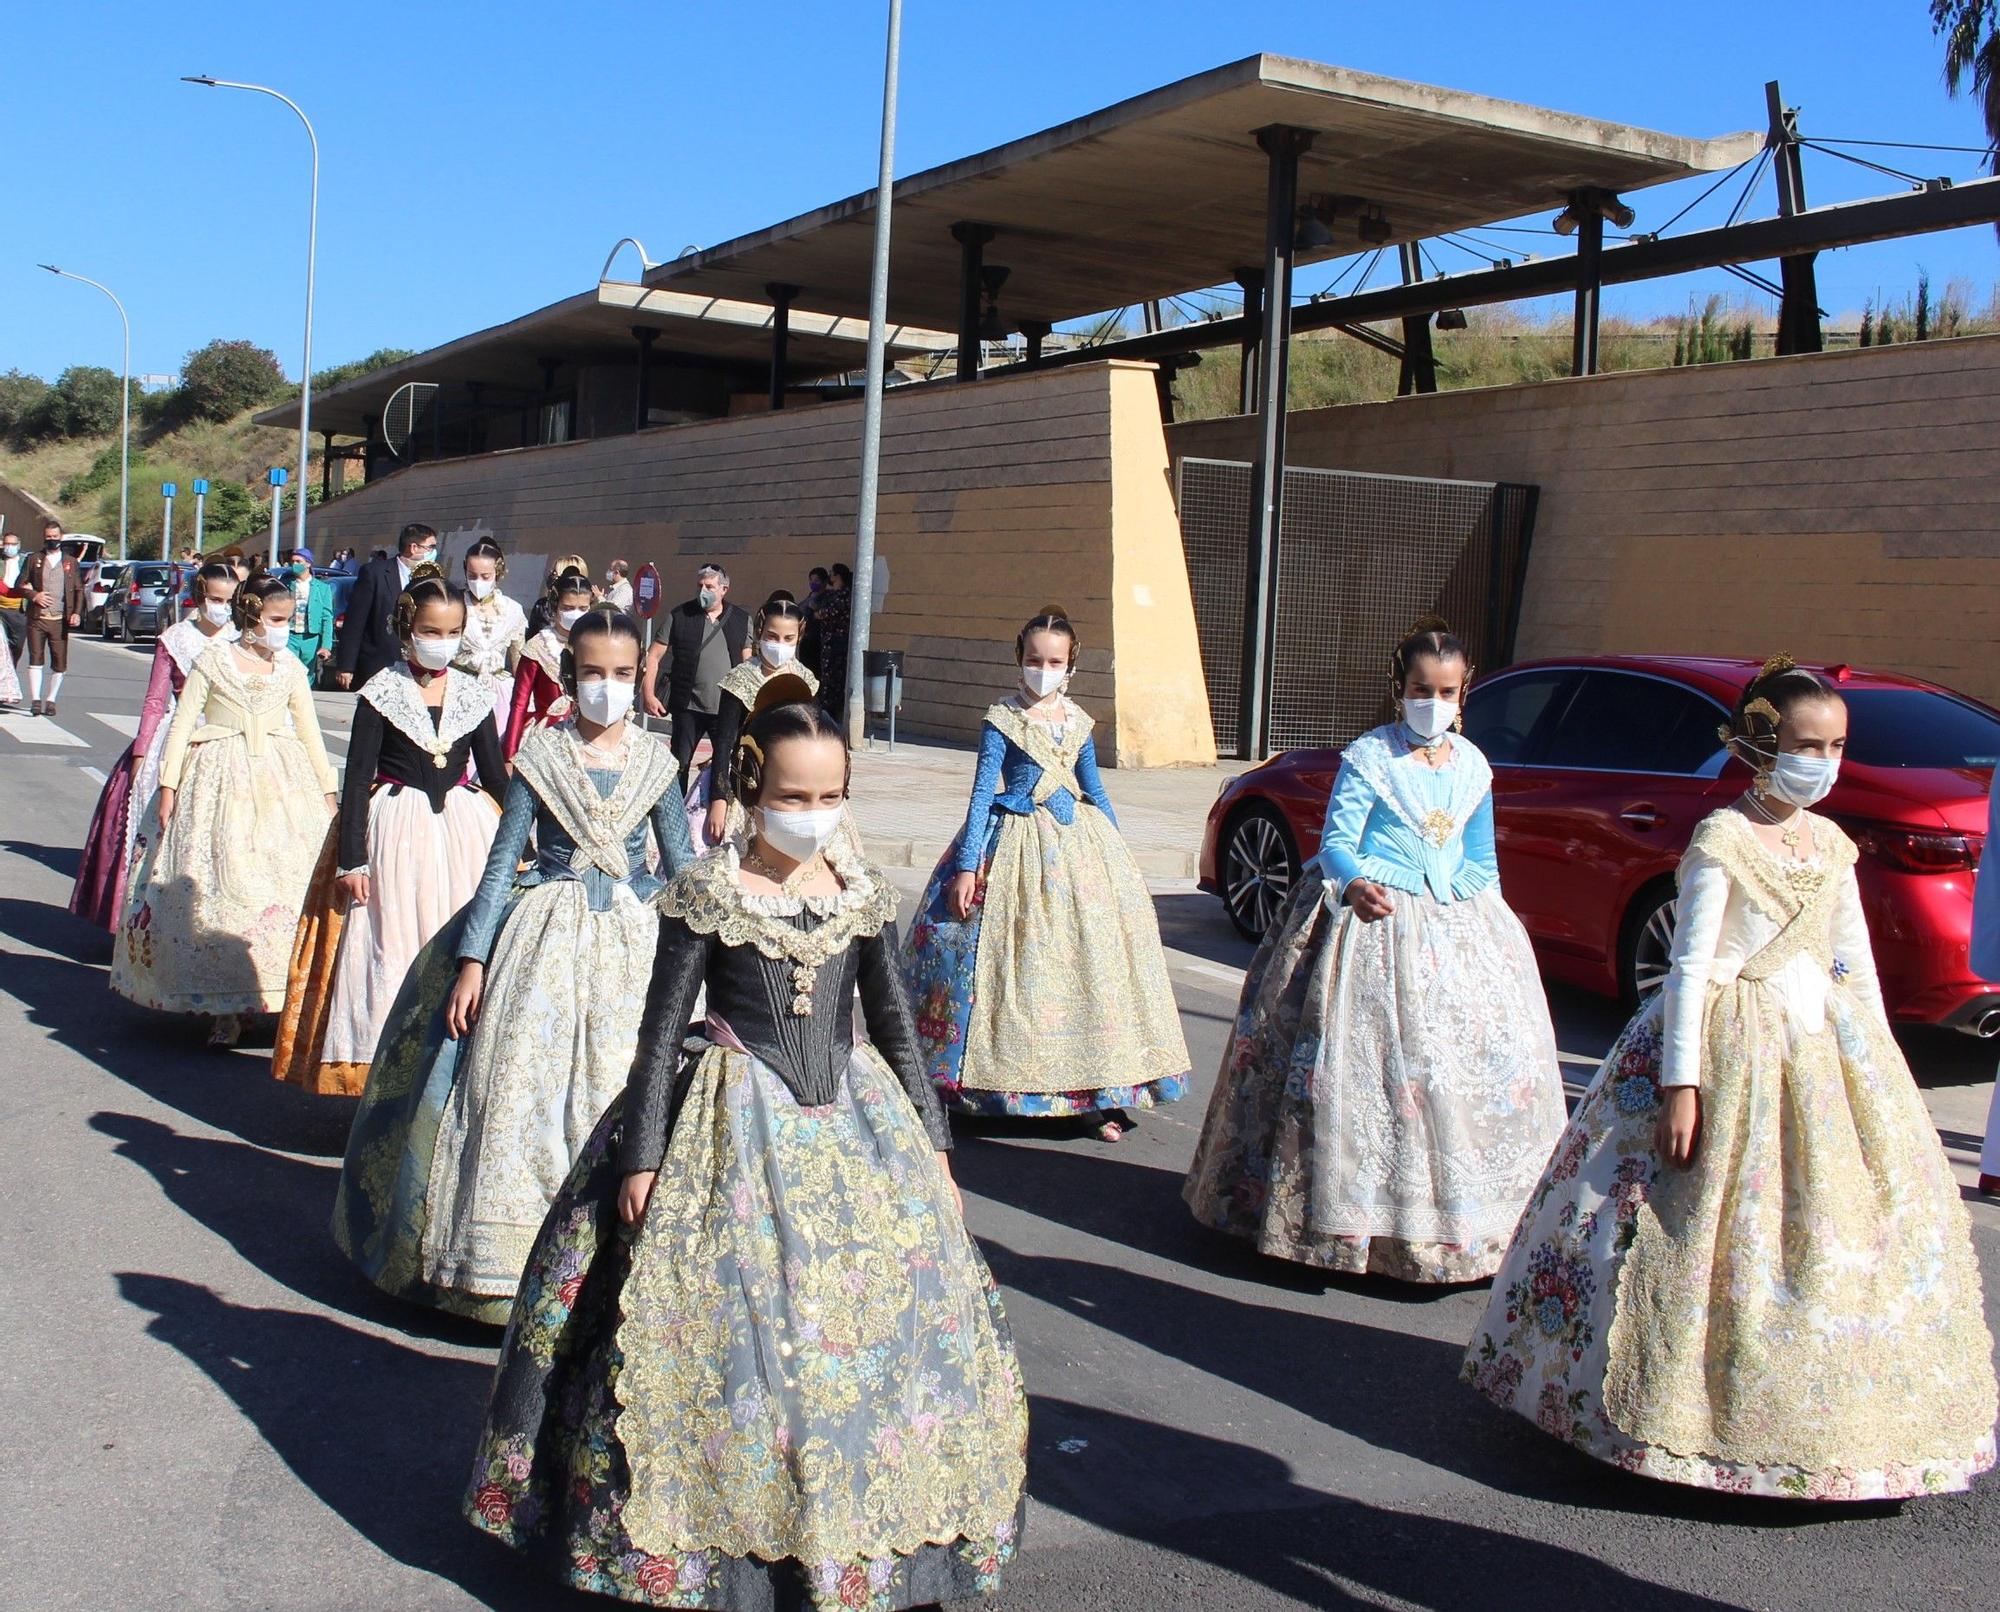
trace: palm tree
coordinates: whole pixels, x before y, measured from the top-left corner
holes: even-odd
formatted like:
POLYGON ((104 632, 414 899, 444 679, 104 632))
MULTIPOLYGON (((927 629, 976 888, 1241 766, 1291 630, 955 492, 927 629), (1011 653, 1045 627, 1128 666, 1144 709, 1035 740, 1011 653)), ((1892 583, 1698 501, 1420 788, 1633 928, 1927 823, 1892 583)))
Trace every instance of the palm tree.
POLYGON ((1956 98, 1966 86, 1978 100, 1989 142, 1996 148, 1987 152, 1988 169, 2000 174, 2000 0, 1932 0, 1931 11, 1935 32, 1945 37, 1944 76, 1948 92, 1956 98))

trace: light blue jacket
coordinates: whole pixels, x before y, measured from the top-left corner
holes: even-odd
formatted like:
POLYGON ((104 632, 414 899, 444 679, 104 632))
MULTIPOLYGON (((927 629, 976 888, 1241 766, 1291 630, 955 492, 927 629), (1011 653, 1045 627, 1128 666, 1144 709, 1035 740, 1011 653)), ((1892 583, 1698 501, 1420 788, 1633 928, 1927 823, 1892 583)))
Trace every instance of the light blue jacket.
POLYGON ((1472 743, 1454 734, 1450 761, 1436 771, 1412 757, 1415 746, 1401 724, 1390 724, 1364 735, 1347 749, 1328 808, 1314 870, 1333 886, 1336 900, 1357 877, 1407 894, 1427 891, 1440 901, 1463 901, 1498 885, 1490 766, 1472 743))

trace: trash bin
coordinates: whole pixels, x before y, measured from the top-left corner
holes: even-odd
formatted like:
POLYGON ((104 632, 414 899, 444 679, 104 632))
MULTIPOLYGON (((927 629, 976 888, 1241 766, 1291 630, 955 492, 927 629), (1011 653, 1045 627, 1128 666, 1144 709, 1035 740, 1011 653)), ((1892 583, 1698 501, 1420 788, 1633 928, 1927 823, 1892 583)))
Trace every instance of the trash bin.
POLYGON ((896 722, 901 702, 903 683, 903 652, 899 650, 879 650, 870 648, 864 655, 864 678, 865 692, 864 723, 870 717, 887 717, 889 748, 894 749, 896 722))

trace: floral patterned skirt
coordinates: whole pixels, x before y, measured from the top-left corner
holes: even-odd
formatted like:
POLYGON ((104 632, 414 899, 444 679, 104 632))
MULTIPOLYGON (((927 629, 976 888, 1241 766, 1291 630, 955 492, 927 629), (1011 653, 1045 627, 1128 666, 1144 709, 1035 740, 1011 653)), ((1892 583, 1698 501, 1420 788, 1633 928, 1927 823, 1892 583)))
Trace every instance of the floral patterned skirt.
POLYGON ((293 938, 329 814, 317 776, 303 745, 291 735, 275 734, 255 756, 241 736, 194 743, 186 757, 175 814, 163 832, 155 816, 141 823, 124 917, 114 953, 111 987, 137 1004, 165 1011, 216 1015, 277 1012, 283 1004, 293 938))
POLYGON ((1071 825, 1061 825, 1044 809, 1029 816, 998 812, 988 825, 979 893, 969 919, 958 921, 948 905, 957 842, 935 868, 909 933, 905 964, 927 1067, 947 1106, 968 1113, 1058 1117, 1108 1110, 1150 1108, 1184 1096, 1189 1062, 1151 902, 1142 877, 1115 827, 1094 806, 1080 804, 1071 825))
POLYGON ((1412 1282, 1473 1282, 1494 1272, 1566 1115, 1551 1020, 1527 935, 1496 889, 1456 903, 1399 892, 1391 916, 1365 924, 1347 907, 1329 912, 1320 880, 1303 881, 1253 960, 1184 1194, 1198 1220, 1254 1242, 1262 1252, 1336 1271, 1381 1274, 1412 1282))
POLYGON ((434 1287, 422 1278, 421 1250, 429 1219, 429 1188, 440 1121, 455 1086, 460 1058, 470 1042, 446 1036, 443 1012, 456 977, 466 914, 463 910, 417 955, 392 1006, 349 1135, 333 1216, 334 1241, 372 1283, 395 1296, 501 1327, 511 1315, 512 1297, 485 1297, 434 1287))
POLYGON ((1026 1396, 996 1288, 963 1224, 913 1108, 878 1056, 860 1045, 835 1103, 802 1109, 772 1070, 741 1051, 704 1048, 641 1226, 625 1229, 616 1215, 622 1098, 607 1112, 546 1219, 522 1280, 466 1502, 468 1517, 579 1588, 647 1605, 769 1612, 792 1607, 894 1609, 994 1592, 1018 1545, 1025 1486, 1026 1396))
POLYGON ((1689 1170, 1663 1169, 1657 1151, 1662 999, 1647 1004, 1612 1048, 1534 1192, 1465 1361, 1464 1380, 1578 1450, 1630 1471, 1692 1487, 1817 1500, 1874 1500, 1961 1489, 1994 1462, 1995 1383, 1967 1217, 1925 1107, 1879 1011, 1841 987, 1832 992, 1823 1031, 1796 1030, 1769 988, 1742 980, 1710 994, 1697 1151, 1689 1170))

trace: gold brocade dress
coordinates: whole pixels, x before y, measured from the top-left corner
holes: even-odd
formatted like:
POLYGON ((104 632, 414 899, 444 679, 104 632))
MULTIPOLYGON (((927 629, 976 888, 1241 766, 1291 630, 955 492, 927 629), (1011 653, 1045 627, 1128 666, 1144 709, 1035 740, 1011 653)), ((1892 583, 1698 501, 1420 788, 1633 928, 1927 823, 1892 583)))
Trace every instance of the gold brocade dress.
POLYGON ((112 988, 140 1005, 164 1011, 220 1015, 277 1011, 283 1006, 292 941, 329 814, 324 798, 338 787, 325 753, 306 675, 293 656, 279 655, 266 675, 245 670, 234 645, 218 642, 193 663, 160 758, 159 784, 179 791, 174 817, 163 832, 152 802, 146 803, 134 850, 134 866, 112 968, 112 988))
POLYGON ((1703 822, 1682 862, 1673 974, 1613 1046, 1532 1196, 1464 1365, 1468 1383, 1574 1447, 1627 1470, 1702 1488, 1819 1500, 1870 1500, 1962 1489, 1995 1461, 1996 1382, 1967 1218, 1933 1125, 1884 1016, 1848 838, 1826 818, 1809 818, 1816 858, 1804 863, 1774 857, 1734 809, 1703 822), (1702 1118, 1691 1168, 1663 1166, 1653 1140, 1664 1086, 1699 1082, 1702 1118))
POLYGON ((994 1592, 1017 1548, 1024 1502, 1027 1400, 999 1296, 936 1159, 950 1134, 920 1065, 895 957, 894 892, 875 869, 833 852, 844 888, 832 897, 747 894, 733 842, 684 869, 660 895, 660 941, 631 1085, 607 1112, 548 1214, 523 1274, 466 1503, 468 1517, 579 1588, 643 1604, 758 1611, 904 1608, 994 1592), (620 1224, 615 1199, 631 1173, 657 1171, 646 1214, 635 1228, 620 1224), (707 1022, 683 1039, 688 1016, 705 985, 707 1022), (856 994, 871 1041, 855 1039, 856 994))

